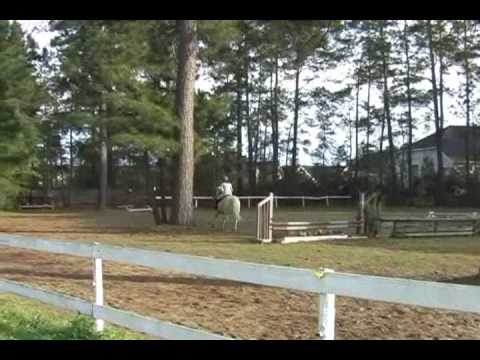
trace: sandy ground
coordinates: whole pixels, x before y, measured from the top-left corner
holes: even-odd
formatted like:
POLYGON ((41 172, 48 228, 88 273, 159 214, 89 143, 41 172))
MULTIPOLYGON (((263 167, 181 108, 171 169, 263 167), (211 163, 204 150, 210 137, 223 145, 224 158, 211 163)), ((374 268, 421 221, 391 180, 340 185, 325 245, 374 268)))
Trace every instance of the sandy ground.
MULTIPOLYGON (((105 262, 105 289, 106 305, 132 311, 196 328, 204 329, 217 333, 247 339, 316 339, 318 315, 317 304, 319 298, 311 294, 249 285, 221 280, 196 278, 185 274, 163 273, 144 268, 105 262)), ((407 306, 337 297, 336 338, 341 339, 480 339, 480 316, 467 313, 454 313, 407 306)), ((4 247, 0 247, 0 277, 44 287, 93 301, 91 260, 4 247)), ((30 234, 54 232, 54 238, 73 238, 81 235, 93 239, 96 233, 124 234, 144 230, 151 220, 147 217, 138 217, 130 222, 126 219, 114 219, 112 223, 86 213, 82 215, 65 213, 55 215, 19 216, 0 217, 0 230, 30 234)))

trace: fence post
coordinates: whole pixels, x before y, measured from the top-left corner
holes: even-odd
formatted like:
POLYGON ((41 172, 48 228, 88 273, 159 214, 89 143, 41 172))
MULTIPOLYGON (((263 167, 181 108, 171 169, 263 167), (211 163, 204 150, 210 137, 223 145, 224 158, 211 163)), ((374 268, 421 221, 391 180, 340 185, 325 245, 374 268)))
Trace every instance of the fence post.
MULTIPOLYGON (((94 278, 93 285, 95 288, 95 304, 99 306, 104 306, 103 276, 103 269, 102 258, 98 255, 96 246, 100 244, 95 242, 94 245, 94 278)), ((103 332, 104 328, 104 319, 95 319, 96 327, 96 331, 103 332)))
POLYGON ((195 206, 194 204, 195 208, 198 208, 198 199, 195 199, 195 206))
POLYGON ((306 197, 302 196, 302 207, 305 208, 305 198, 306 197))
POLYGON ((275 204, 275 208, 279 209, 278 208, 278 198, 276 197, 274 197, 275 204))
MULTIPOLYGON (((335 340, 335 317, 336 313, 335 308, 335 294, 319 294, 319 310, 318 329, 318 333, 321 340, 335 340)), ((335 272, 330 269, 323 269, 326 274, 335 272)))
POLYGON ((326 199, 326 206, 329 207, 329 198, 327 194, 326 199))
POLYGON ((247 199, 248 204, 248 208, 252 207, 251 206, 251 200, 249 196, 247 199))
POLYGON ((273 240, 272 227, 273 214, 274 198, 274 194, 272 193, 270 193, 269 209, 268 220, 268 237, 270 242, 274 241, 273 240))

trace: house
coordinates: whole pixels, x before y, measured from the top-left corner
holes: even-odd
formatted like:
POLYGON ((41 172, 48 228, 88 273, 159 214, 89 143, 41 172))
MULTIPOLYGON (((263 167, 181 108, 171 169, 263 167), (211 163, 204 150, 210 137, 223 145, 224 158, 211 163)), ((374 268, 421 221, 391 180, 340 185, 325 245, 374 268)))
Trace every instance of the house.
MULTIPOLYGON (((480 168, 480 127, 473 126, 468 129, 466 126, 449 126, 443 130, 442 145, 443 145, 442 154, 442 158, 445 175, 460 174, 465 173, 466 159, 465 161, 466 149, 465 139, 468 130, 470 135, 469 151, 470 157, 470 174, 476 174, 480 168)), ((414 178, 419 178, 436 172, 438 168, 435 133, 430 135, 413 143, 412 148, 412 173, 414 178)), ((403 175, 402 180, 407 183, 407 155, 406 146, 397 152, 397 169, 398 173, 403 175)))
MULTIPOLYGON (((465 140, 467 132, 467 126, 449 126, 443 130, 442 145, 443 145, 442 156, 444 171, 445 175, 461 174, 465 172, 465 159, 466 149, 465 140)), ((436 173, 438 169, 437 152, 436 147, 435 132, 411 144, 412 146, 412 173, 414 178, 421 178, 436 173)), ((383 168, 385 177, 388 172, 389 153, 387 148, 382 154, 375 152, 370 153, 360 158, 359 163, 359 176, 375 176, 378 180, 379 169, 383 168)), ((470 174, 480 174, 480 127, 473 126, 469 128, 470 136, 469 152, 470 156, 470 174)), ((407 160, 408 156, 407 146, 405 145, 400 149, 395 151, 396 171, 401 180, 402 184, 406 186, 408 182, 407 160)))

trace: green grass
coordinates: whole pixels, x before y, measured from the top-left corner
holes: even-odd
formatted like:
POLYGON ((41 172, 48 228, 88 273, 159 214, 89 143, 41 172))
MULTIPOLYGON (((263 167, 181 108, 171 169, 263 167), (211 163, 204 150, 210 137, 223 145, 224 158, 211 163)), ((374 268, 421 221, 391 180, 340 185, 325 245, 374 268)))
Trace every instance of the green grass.
POLYGON ((33 301, 28 300, 12 295, 0 294, 0 340, 115 340, 144 339, 143 336, 120 328, 107 325, 104 332, 100 334, 95 331, 94 324, 94 320, 88 317, 57 310, 52 307, 33 301))

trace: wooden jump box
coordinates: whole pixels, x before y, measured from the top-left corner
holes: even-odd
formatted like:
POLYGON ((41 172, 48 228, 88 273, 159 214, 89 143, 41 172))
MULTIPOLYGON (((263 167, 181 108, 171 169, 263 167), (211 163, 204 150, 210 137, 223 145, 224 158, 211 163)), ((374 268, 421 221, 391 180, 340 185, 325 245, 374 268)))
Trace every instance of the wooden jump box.
POLYGON ((479 230, 480 218, 382 218, 378 220, 382 225, 388 222, 392 226, 390 234, 390 237, 427 237, 450 236, 471 236, 477 234, 479 230))

